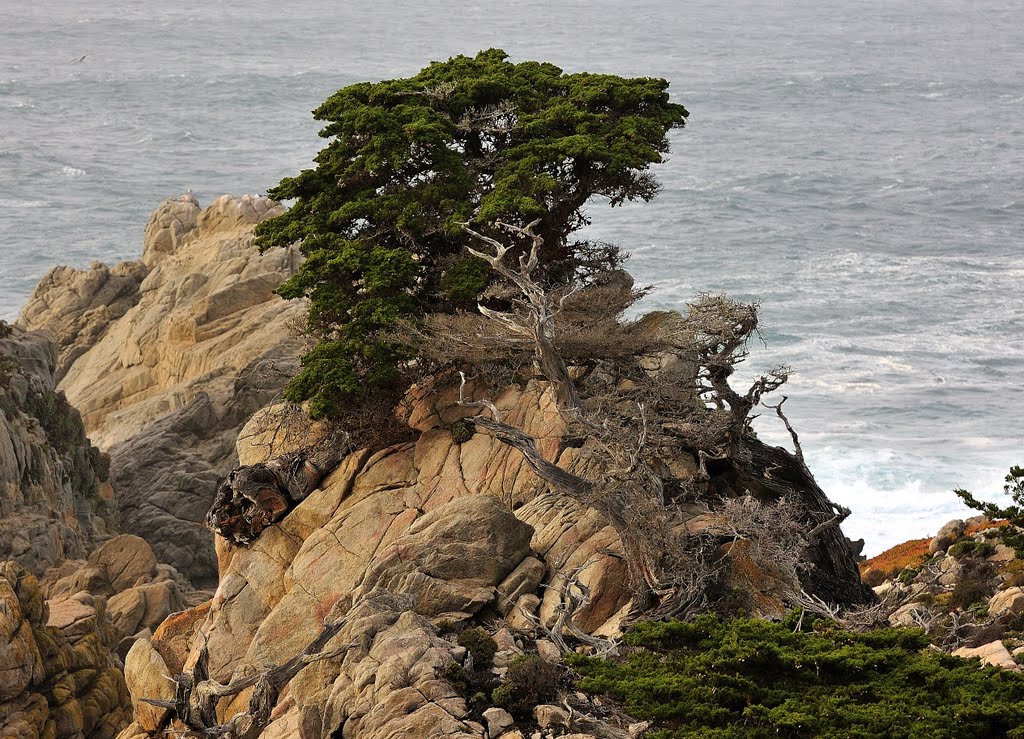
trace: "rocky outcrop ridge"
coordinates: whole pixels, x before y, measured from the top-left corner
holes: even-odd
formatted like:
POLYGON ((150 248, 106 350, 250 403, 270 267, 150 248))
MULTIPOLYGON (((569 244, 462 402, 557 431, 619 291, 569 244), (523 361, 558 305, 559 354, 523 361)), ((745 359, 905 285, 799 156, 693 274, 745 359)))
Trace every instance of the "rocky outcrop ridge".
POLYGON ((223 196, 204 209, 189 195, 163 202, 146 226, 142 259, 108 268, 100 264, 83 271, 61 268, 51 271, 37 287, 18 320, 19 325, 49 333, 59 346, 60 387, 81 413, 91 439, 110 454, 112 479, 119 493, 121 527, 150 541, 160 561, 168 563, 196 582, 212 582, 217 570, 211 535, 202 525, 216 481, 235 465, 234 442, 238 431, 248 418, 280 391, 299 353, 296 337, 306 307, 300 302, 285 303, 272 291, 298 267, 297 250, 277 250, 260 257, 252 245, 252 227, 259 221, 280 212, 280 206, 265 198, 223 196))
POLYGON ((54 389, 57 352, 52 342, 40 334, 27 332, 0 322, 0 560, 14 559, 36 575, 67 558, 83 557, 97 540, 107 536, 116 514, 112 488, 107 480, 107 460, 88 442, 78 413, 54 389))
MULTIPOLYGON (((298 726, 307 726, 315 737, 342 731, 346 736, 386 737, 404 728, 416 735, 481 735, 462 696, 436 674, 452 659, 453 644, 437 637, 432 623, 469 620, 485 611, 508 614, 528 626, 530 616, 553 622, 559 603, 557 584, 571 568, 593 589, 594 601, 576 617, 587 629, 611 628, 631 595, 624 587, 625 569, 609 526, 592 515, 548 496, 517 453, 487 435, 476 435, 461 444, 452 437, 451 424, 465 413, 451 395, 412 392, 408 409, 409 422, 422 432, 418 440, 370 454, 363 450, 348 455, 317 489, 246 548, 218 540, 221 563, 220 584, 208 610, 180 617, 196 635, 185 641, 174 628, 137 641, 127 658, 127 677, 136 710, 135 732, 156 731, 168 717, 138 702, 141 697, 169 697, 156 676, 194 663, 203 644, 209 645, 211 677, 223 682, 268 664, 281 664, 303 650, 327 623, 346 617, 346 628, 327 646, 355 642, 344 655, 308 667, 291 681, 288 696, 264 736, 286 736, 298 726), (555 584, 537 596, 540 583, 555 584)), ((496 402, 535 435, 552 458, 562 454, 559 424, 547 383, 534 382, 524 392, 512 388, 496 402)), ((260 414, 243 432, 238 446, 241 463, 256 463, 293 451, 309 434, 281 433, 268 442, 267 425, 278 428, 273 410, 260 414)), ((247 694, 224 706, 225 718, 246 708, 247 694)), ((572 450, 563 459, 571 465, 572 450)))
MULTIPOLYGON (((208 677, 224 685, 294 658, 330 624, 343 623, 343 629, 323 647, 340 652, 311 664, 292 679, 262 736, 337 735, 374 739, 395 736, 485 735, 479 715, 440 673, 466 657, 453 642, 437 636, 438 624, 504 623, 527 634, 543 634, 545 627, 561 638, 569 580, 588 596, 571 617, 571 628, 582 634, 616 635, 632 600, 620 541, 602 516, 552 492, 534 475, 520 453, 489 435, 452 432, 472 409, 459 406, 457 386, 412 388, 400 412, 419 438, 372 453, 364 449, 347 455, 313 492, 259 531, 254 541, 241 547, 219 538, 220 584, 210 605, 177 616, 150 639, 139 638, 126 658, 126 672, 137 721, 123 736, 154 735, 171 724, 169 712, 143 703, 142 698, 171 699, 171 687, 157 676, 194 668, 204 647, 208 650, 208 677)), ((504 417, 536 438, 542 454, 567 469, 585 474, 579 447, 566 444, 550 384, 535 379, 522 388, 512 386, 493 400, 504 417)), ((240 463, 258 464, 294 453, 316 438, 321 446, 333 438, 300 423, 278 406, 258 413, 238 437, 240 463)), ((728 527, 721 514, 695 504, 687 521, 694 534, 728 527)), ((244 690, 220 702, 217 716, 225 721, 246 711, 252 690, 244 690)), ((782 600, 768 572, 756 579, 768 605, 782 600)), ((756 578, 757 560, 743 559, 744 577, 756 578)), ((695 470, 694 459, 672 460, 677 471, 695 470)))
POLYGON ((113 649, 117 642, 117 632, 107 615, 103 598, 95 599, 85 593, 54 601, 46 601, 37 579, 14 562, 0 563, 0 737, 42 737, 103 739, 114 736, 129 719, 128 695, 120 663, 113 649))
POLYGON ((864 568, 865 581, 877 584, 874 591, 882 598, 891 625, 924 628, 935 642, 958 656, 981 659, 984 663, 1015 671, 1024 669, 1024 562, 1018 553, 1023 533, 1006 521, 994 522, 982 515, 962 520, 953 520, 944 525, 933 538, 911 542, 912 547, 897 547, 867 562, 864 568))
POLYGON ((195 591, 188 581, 170 565, 158 563, 150 545, 140 537, 125 534, 114 537, 92 552, 86 560, 69 560, 48 571, 42 581, 41 586, 48 599, 58 600, 85 595, 106 599, 106 610, 118 634, 117 652, 122 659, 136 639, 150 636, 168 616, 189 606, 196 606, 209 598, 209 591, 195 591))

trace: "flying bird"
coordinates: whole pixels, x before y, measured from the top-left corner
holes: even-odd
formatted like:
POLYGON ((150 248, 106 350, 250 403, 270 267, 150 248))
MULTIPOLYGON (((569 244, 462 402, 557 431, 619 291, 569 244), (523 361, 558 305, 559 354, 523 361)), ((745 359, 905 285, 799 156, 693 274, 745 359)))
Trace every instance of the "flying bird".
POLYGON ((70 62, 72 64, 76 64, 81 62, 85 59, 87 55, 84 55, 79 58, 70 62))

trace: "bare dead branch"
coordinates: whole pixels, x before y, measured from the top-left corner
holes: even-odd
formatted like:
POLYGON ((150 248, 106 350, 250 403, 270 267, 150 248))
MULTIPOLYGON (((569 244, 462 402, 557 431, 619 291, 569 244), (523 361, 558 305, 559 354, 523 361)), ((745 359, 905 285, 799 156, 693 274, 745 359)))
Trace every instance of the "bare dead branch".
POLYGON ((195 666, 191 672, 186 671, 173 679, 176 684, 175 701, 140 698, 141 702, 170 710, 172 717, 181 721, 190 730, 185 735, 197 737, 231 737, 235 739, 256 739, 269 722, 271 713, 284 686, 302 669, 312 663, 339 656, 356 644, 345 644, 328 651, 324 650, 329 641, 347 624, 347 617, 337 622, 325 625, 318 636, 299 654, 279 666, 272 666, 254 674, 237 678, 226 684, 222 684, 210 678, 208 673, 209 653, 205 639, 195 666), (216 708, 221 699, 237 694, 255 685, 246 712, 237 714, 224 724, 217 723, 216 708))

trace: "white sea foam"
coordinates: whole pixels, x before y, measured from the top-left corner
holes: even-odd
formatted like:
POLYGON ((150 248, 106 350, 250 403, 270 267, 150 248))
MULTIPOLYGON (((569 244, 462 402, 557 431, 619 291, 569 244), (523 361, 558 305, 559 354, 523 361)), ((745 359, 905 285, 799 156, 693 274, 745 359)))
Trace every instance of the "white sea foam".
MULTIPOLYGON (((752 341, 748 375, 782 362, 798 369, 786 408, 802 439, 813 471, 854 508, 852 533, 867 535, 870 548, 929 532, 957 505, 948 492, 956 483, 982 492, 988 470, 1021 461, 1024 293, 1019 289, 1024 268, 1013 220, 1021 211, 1022 178, 1018 39, 1024 6, 1000 0, 938 4, 924 15, 911 3, 889 3, 884 17, 854 4, 824 0, 810 16, 799 3, 746 3, 744 14, 712 3, 701 7, 700 23, 665 0, 653 1, 661 22, 633 27, 621 24, 620 2, 591 0, 582 15, 572 3, 498 3, 484 15, 463 12, 453 0, 411 6, 400 14, 363 3, 357 23, 333 23, 329 4, 282 16, 270 0, 250 0, 226 44, 224 4, 178 5, 142 0, 125 13, 150 29, 162 21, 190 30, 187 45, 178 34, 124 33, 124 13, 109 14, 78 27, 83 3, 49 3, 45 25, 0 28, 0 123, 6 155, 0 156, 0 216, 19 223, 3 231, 7 275, 41 274, 52 263, 135 258, 141 225, 164 196, 191 186, 205 203, 225 191, 263 189, 307 165, 323 143, 308 112, 344 83, 412 74, 431 59, 466 50, 466 39, 514 38, 513 60, 550 59, 569 71, 592 70, 665 77, 692 115, 686 129, 672 133, 672 160, 651 170, 666 186, 653 202, 611 209, 598 202, 588 209, 595 229, 581 236, 615 242, 635 255, 628 265, 639 285, 657 284, 647 309, 677 309, 703 289, 762 301, 761 326, 773 336, 767 349, 752 341), (77 55, 44 56, 53 28, 78 28, 77 55), (801 28, 784 43, 769 45, 749 28, 801 28), (55 173, 71 161, 90 171, 72 182, 55 173), (387 35, 388 55, 369 55, 367 43, 387 35), (960 100, 953 125, 934 108, 960 100), (515 36, 525 16, 535 19, 536 34, 515 36), (587 44, 562 44, 568 26, 587 44), (868 447, 900 450, 902 454, 870 456, 868 447), (997 15, 1009 22, 978 25, 972 20, 997 15), (99 177, 93 161, 124 176, 99 177), (92 49, 81 67, 62 63, 92 49), (102 218, 81 219, 98 204, 105 208, 102 218), (957 59, 947 71, 933 59, 957 59), (17 102, 37 105, 37 110, 10 108, 17 102)), ((31 288, 31 278, 0 283, 0 317, 13 317, 31 288)))
POLYGON ((6 199, 0 198, 0 208, 41 208, 47 205, 47 201, 36 200, 6 199))
POLYGON ((85 175, 86 171, 82 169, 77 168, 70 166, 63 166, 61 170, 61 174, 66 177, 73 178, 77 178, 85 175))

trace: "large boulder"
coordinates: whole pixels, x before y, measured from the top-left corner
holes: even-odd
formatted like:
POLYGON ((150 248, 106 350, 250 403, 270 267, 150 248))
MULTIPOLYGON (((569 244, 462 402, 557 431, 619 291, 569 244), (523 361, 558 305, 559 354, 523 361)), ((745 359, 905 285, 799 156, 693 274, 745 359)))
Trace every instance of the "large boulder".
POLYGON ((85 595, 106 599, 106 610, 119 636, 118 653, 123 657, 138 638, 152 635, 168 616, 207 599, 211 593, 193 589, 188 581, 170 565, 158 563, 152 548, 143 538, 125 534, 110 539, 90 554, 87 560, 69 560, 48 571, 41 584, 44 593, 54 601, 85 595))
POLYGON ((976 648, 962 648, 955 650, 952 654, 966 659, 977 658, 985 665, 991 665, 1016 672, 1022 671, 1022 667, 1016 661, 1004 644, 1000 641, 995 641, 976 648))
POLYGON ((202 210, 191 194, 163 202, 146 227, 142 260, 108 268, 97 264, 85 272, 61 267, 43 280, 18 320, 19 325, 49 332, 60 346, 61 388, 81 414, 91 439, 110 454, 113 485, 119 492, 121 529, 148 539, 161 562, 167 562, 197 583, 214 585, 217 565, 212 536, 202 525, 218 479, 236 465, 235 438, 246 420, 278 393, 293 370, 300 348, 297 336, 306 305, 282 300, 272 291, 297 269, 300 258, 297 249, 275 249, 261 256, 253 246, 253 225, 282 211, 281 206, 263 197, 222 197, 202 210))
POLYGON ((1005 590, 1002 590, 993 595, 988 604, 988 613, 990 617, 997 618, 1004 616, 1016 616, 1024 614, 1024 590, 1020 587, 1012 587, 1005 590))

